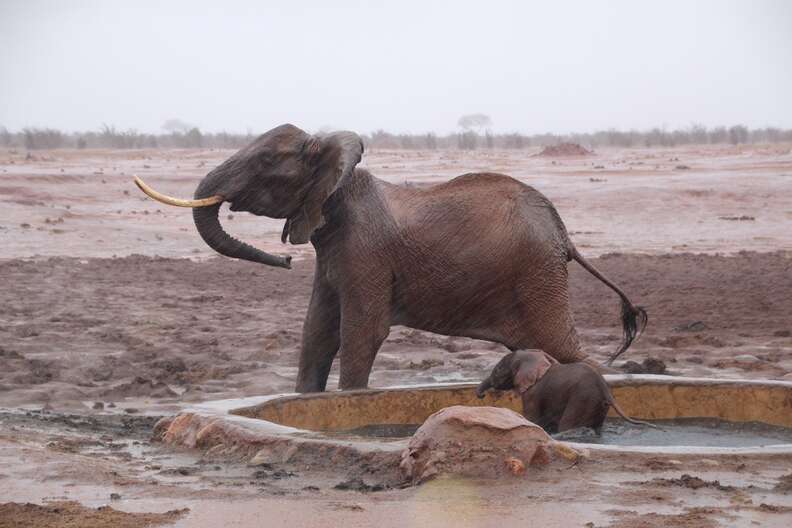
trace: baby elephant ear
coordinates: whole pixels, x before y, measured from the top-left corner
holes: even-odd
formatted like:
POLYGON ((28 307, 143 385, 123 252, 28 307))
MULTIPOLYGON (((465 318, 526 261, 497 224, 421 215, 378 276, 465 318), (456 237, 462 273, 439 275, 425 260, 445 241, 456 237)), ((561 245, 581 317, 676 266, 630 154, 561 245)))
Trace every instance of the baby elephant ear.
POLYGON ((549 368, 554 365, 545 354, 538 355, 534 361, 525 361, 521 363, 514 377, 514 382, 515 390, 521 394, 525 392, 535 385, 546 373, 549 368))
POLYGON ((308 242, 313 231, 320 226, 322 219, 322 205, 335 190, 343 179, 349 177, 361 159, 364 148, 361 138, 353 132, 344 131, 321 136, 312 137, 308 142, 306 155, 312 165, 313 175, 305 200, 296 215, 289 219, 284 229, 288 229, 289 241, 293 244, 302 244, 308 242))

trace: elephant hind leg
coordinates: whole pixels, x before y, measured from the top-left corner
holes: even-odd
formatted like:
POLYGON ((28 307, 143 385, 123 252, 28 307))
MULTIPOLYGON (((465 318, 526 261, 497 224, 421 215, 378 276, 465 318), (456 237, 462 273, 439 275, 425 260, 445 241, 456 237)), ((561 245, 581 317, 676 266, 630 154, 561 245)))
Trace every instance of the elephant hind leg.
POLYGON ((587 362, 591 361, 580 348, 579 336, 571 321, 566 322, 569 326, 564 330, 559 329, 558 321, 548 317, 543 323, 532 322, 523 326, 515 339, 510 339, 503 343, 508 348, 513 351, 523 349, 537 349, 542 350, 557 360, 561 363, 571 363, 581 361, 587 362))
POLYGON ((576 397, 570 399, 558 423, 558 432, 562 432, 568 430, 580 427, 589 427, 599 432, 606 418, 610 405, 605 399, 593 400, 588 396, 580 394, 576 397))
POLYGON ((586 360, 587 356, 581 349, 579 338, 569 304, 566 263, 562 263, 558 269, 542 278, 525 279, 518 286, 518 297, 519 305, 514 312, 519 319, 513 321, 513 339, 506 346, 513 349, 524 349, 528 348, 541 349, 563 364, 586 360))

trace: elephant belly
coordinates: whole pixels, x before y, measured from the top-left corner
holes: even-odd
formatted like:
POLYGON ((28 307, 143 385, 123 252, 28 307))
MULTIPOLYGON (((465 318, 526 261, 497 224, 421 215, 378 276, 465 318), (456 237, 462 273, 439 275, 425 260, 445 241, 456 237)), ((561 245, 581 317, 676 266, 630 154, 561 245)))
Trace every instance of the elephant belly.
POLYGON ((488 272, 455 281, 446 276, 429 284, 414 282, 407 284, 398 282, 394 285, 391 315, 391 323, 445 335, 468 337, 499 342, 506 344, 517 340, 524 326, 524 321, 531 318, 532 305, 540 306, 542 292, 536 292, 536 302, 531 302, 532 292, 520 282, 518 277, 502 277, 495 273, 488 272))

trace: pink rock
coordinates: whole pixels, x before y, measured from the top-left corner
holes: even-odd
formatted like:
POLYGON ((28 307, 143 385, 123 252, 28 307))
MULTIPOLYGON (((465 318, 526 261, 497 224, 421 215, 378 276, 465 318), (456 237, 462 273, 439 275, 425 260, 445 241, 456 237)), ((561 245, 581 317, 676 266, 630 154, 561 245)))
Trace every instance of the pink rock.
POLYGON ((405 477, 415 482, 421 482, 442 473, 481 477, 493 477, 526 473, 520 469, 536 461, 543 465, 549 463, 559 455, 565 458, 576 457, 577 453, 571 448, 553 440, 539 427, 512 410, 498 407, 479 407, 453 406, 441 410, 429 417, 417 431, 402 454, 400 467, 405 477))

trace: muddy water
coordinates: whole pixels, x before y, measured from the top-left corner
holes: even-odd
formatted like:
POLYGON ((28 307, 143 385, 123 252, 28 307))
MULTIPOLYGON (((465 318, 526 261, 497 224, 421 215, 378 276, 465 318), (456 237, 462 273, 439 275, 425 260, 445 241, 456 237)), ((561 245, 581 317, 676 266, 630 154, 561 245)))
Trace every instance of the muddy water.
MULTIPOLYGON (((758 422, 731 422, 714 419, 690 419, 662 420, 654 422, 658 429, 614 419, 607 422, 599 435, 589 428, 577 429, 554 435, 559 440, 607 445, 646 446, 689 446, 712 447, 757 447, 781 444, 792 444, 792 429, 770 425, 758 422)), ((372 424, 360 428, 333 434, 342 437, 362 437, 392 440, 412 436, 420 425, 413 424, 372 424)))
POLYGON ((339 436, 352 437, 360 437, 386 439, 396 439, 409 437, 413 435, 421 425, 419 424, 370 424, 362 427, 337 433, 339 436))
POLYGON ((556 439, 596 444, 640 446, 689 446, 712 447, 758 447, 781 444, 792 444, 792 429, 755 422, 731 422, 714 419, 677 419, 654 421, 661 429, 632 424, 619 420, 608 420, 602 429, 601 434, 597 436, 591 429, 580 429, 555 435, 556 439))

